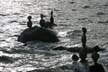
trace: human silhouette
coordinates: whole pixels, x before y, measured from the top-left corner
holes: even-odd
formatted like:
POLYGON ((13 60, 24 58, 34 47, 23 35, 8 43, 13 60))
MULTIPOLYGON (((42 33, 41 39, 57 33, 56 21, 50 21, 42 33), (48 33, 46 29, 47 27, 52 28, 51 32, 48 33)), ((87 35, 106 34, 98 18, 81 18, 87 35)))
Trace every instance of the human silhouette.
POLYGON ((86 59, 87 57, 87 53, 86 49, 81 49, 79 53, 80 61, 80 72, 90 72, 88 62, 86 59))
POLYGON ((54 22, 53 11, 53 9, 51 12, 50 23, 51 26, 57 26, 54 22))
POLYGON ((50 23, 54 24, 53 12, 52 10, 51 12, 50 23))
POLYGON ((82 41, 82 47, 85 48, 86 48, 86 34, 87 30, 84 26, 82 29, 82 31, 83 33, 81 41, 82 41))
POLYGON ((79 57, 75 54, 73 54, 72 59, 73 61, 72 68, 74 72, 80 72, 80 68, 79 61, 78 63, 79 57))
POLYGON ((92 60, 93 58, 94 65, 90 66, 90 71, 93 72, 105 72, 105 71, 102 65, 97 62, 100 56, 99 55, 97 52, 94 52, 92 55, 92 60))
POLYGON ((72 59, 74 61, 78 61, 79 57, 75 54, 73 54, 72 59))
POLYGON ((42 14, 40 14, 41 19, 40 20, 40 26, 42 27, 46 27, 46 23, 44 19, 43 20, 44 15, 42 14))
POLYGON ((28 20, 27 25, 31 30, 32 27, 32 20, 31 22, 32 17, 30 16, 28 16, 28 20))
POLYGON ((86 57, 87 59, 87 53, 86 49, 81 49, 79 52, 80 62, 83 63, 87 63, 86 57))
POLYGON ((53 15, 53 11, 51 11, 50 21, 46 21, 45 23, 46 27, 45 25, 46 28, 51 28, 52 29, 54 25, 55 27, 53 15))

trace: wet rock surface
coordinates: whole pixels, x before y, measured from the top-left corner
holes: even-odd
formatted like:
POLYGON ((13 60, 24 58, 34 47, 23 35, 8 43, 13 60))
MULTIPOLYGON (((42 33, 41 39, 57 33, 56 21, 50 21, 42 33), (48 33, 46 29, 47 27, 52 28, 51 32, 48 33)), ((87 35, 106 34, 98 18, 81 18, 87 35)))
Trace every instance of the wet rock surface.
POLYGON ((36 26, 31 29, 25 29, 18 38, 18 42, 19 41, 24 43, 29 41, 33 41, 38 40, 36 41, 50 42, 58 42, 59 40, 56 35, 57 34, 52 31, 44 28, 41 28, 36 26))

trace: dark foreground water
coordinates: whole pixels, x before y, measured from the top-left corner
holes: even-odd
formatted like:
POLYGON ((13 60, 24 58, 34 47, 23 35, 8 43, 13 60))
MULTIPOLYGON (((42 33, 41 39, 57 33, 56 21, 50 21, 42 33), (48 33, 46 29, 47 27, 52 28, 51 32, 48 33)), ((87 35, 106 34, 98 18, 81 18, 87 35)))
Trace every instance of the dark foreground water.
MULTIPOLYGON (((103 48, 106 48, 106 50, 98 53, 101 55, 99 62, 103 64, 107 70, 108 68, 108 20, 108 1, 106 0, 0 0, 0 57, 0 71, 5 72, 23 72, 30 71, 38 69, 47 69, 41 72, 49 72, 47 71, 53 68, 56 70, 52 72, 70 72, 67 70, 61 70, 57 68, 60 66, 66 65, 72 63, 71 57, 72 53, 65 51, 53 51, 52 48, 59 46, 73 47, 74 46, 81 46, 81 40, 80 42, 81 36, 81 29, 82 27, 86 27, 88 31, 87 34, 87 45, 91 47, 98 45, 103 48), (54 29, 55 33, 56 31, 61 42, 55 43, 50 43, 36 42, 38 41, 33 42, 29 42, 27 46, 23 46, 23 43, 18 42, 17 39, 18 35, 26 28, 27 28, 26 24, 28 15, 30 15, 34 18, 32 20, 34 25, 39 25, 39 14, 42 13, 46 15, 46 20, 48 20, 50 15, 50 10, 54 10, 54 14, 55 22, 58 26, 54 29)), ((90 55, 88 57, 89 62, 91 62, 90 55)), ((36 71, 39 72, 41 71, 36 71)))

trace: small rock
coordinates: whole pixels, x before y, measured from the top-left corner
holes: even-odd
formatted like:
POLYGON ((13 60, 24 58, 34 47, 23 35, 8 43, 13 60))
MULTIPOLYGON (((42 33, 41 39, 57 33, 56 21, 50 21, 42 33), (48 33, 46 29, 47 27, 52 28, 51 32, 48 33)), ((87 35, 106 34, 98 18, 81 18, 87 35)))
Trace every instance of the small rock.
POLYGON ((90 6, 86 6, 88 5, 82 7, 85 9, 90 8, 90 6))
POLYGON ((96 15, 105 15, 105 13, 101 12, 97 12, 96 15))

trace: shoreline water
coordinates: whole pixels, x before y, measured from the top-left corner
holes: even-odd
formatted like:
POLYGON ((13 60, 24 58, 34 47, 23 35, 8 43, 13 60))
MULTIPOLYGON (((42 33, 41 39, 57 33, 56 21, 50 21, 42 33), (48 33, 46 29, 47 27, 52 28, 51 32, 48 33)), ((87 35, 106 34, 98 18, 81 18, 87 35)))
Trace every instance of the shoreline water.
MULTIPOLYGON (((108 48, 107 50, 108 44, 108 36, 107 38, 108 32, 108 24, 107 26, 108 11, 107 0, 102 0, 104 1, 98 0, 72 0, 74 1, 70 0, 13 0, 7 1, 9 0, 3 0, 5 1, 0 0, 0 51, 0 56, 7 56, 6 58, 12 59, 15 61, 12 63, 6 63, 0 62, 0 71, 6 72, 8 71, 13 72, 11 71, 17 72, 19 71, 24 72, 28 71, 31 69, 36 70, 34 69, 40 68, 44 69, 45 68, 55 67, 72 63, 71 57, 72 55, 72 53, 65 51, 52 51, 52 49, 58 46, 63 46, 67 47, 76 46, 81 46, 81 29, 82 27, 86 27, 88 31, 87 34, 87 46, 92 47, 99 45, 99 47, 105 48, 106 50, 98 53, 101 55, 99 61, 101 63, 108 69, 108 48), (47 16, 46 17, 45 19, 48 20, 50 15, 50 11, 53 9, 54 11, 54 16, 55 22, 58 26, 54 28, 54 31, 57 32, 60 42, 54 43, 47 43, 34 41, 32 42, 28 42, 28 44, 27 46, 23 46, 23 43, 21 43, 17 41, 17 37, 23 30, 27 28, 26 23, 27 25, 27 16, 30 15, 32 16, 33 26, 39 25, 40 14, 43 13, 47 16)), ((90 60, 91 62, 90 56, 88 56, 88 60, 90 60)))

